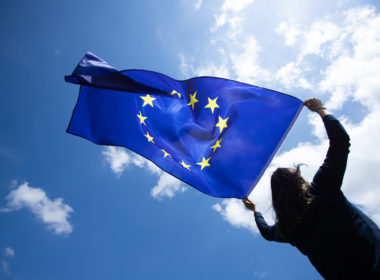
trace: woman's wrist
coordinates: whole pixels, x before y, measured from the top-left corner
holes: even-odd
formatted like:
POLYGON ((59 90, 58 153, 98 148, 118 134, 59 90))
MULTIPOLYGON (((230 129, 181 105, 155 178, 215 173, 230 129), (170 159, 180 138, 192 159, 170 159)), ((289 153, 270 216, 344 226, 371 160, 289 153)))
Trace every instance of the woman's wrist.
POLYGON ((326 110, 326 107, 322 106, 318 108, 314 111, 318 112, 320 110, 326 110))
POLYGON ((328 113, 326 109, 326 107, 321 107, 316 110, 316 111, 320 116, 322 118, 328 114, 328 113))

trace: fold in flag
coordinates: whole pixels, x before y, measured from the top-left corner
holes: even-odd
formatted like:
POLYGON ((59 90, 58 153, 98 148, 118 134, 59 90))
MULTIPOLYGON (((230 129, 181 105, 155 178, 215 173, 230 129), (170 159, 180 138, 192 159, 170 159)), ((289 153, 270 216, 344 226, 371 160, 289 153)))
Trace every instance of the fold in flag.
POLYGON ((302 101, 294 97, 278 92, 226 79, 211 77, 198 77, 182 81, 178 81, 159 73, 142 70, 131 70, 119 71, 91 53, 87 53, 70 76, 65 77, 67 82, 81 84, 80 93, 67 132, 87 139, 97 144, 126 147, 156 164, 160 168, 204 193, 212 196, 242 198, 248 195, 257 183, 283 141, 302 108, 302 101))

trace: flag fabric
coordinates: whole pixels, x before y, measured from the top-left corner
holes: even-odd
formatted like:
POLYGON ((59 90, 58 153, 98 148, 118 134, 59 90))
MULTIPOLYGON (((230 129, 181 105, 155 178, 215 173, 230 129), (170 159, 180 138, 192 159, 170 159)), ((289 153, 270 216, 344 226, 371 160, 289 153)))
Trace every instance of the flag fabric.
POLYGON ((87 139, 97 144, 126 147, 156 164, 160 168, 204 193, 215 197, 232 198, 242 198, 248 195, 256 185, 298 116, 302 108, 302 101, 292 96, 271 90, 227 79, 212 77, 198 77, 182 81, 178 81, 160 73, 143 70, 131 70, 119 71, 91 53, 87 53, 70 76, 65 77, 67 82, 80 84, 80 93, 67 132, 87 139))

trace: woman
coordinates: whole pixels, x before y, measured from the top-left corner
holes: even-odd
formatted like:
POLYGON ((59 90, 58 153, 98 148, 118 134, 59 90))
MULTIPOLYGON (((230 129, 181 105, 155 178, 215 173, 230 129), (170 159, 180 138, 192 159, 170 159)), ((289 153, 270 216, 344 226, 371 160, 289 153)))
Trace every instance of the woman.
POLYGON ((335 117, 328 113, 320 100, 314 98, 305 101, 304 105, 314 112, 318 113, 323 120, 330 142, 329 148, 324 162, 315 175, 311 184, 306 181, 300 174, 299 166, 295 168, 278 168, 271 177, 272 202, 276 215, 276 222, 274 226, 268 226, 255 204, 245 197, 242 201, 248 209, 253 211, 258 228, 263 237, 270 241, 287 242, 298 248, 302 253, 306 255, 317 270, 326 279, 380 279, 380 231, 376 224, 355 206, 349 202, 341 191, 341 187, 346 167, 350 144, 348 135, 341 124, 335 117))

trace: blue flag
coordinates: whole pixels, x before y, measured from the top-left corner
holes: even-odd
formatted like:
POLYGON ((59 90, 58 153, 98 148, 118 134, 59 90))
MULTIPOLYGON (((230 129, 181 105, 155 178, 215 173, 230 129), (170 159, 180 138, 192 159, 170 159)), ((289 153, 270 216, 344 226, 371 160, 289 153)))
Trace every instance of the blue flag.
POLYGON ((278 92, 226 79, 211 77, 200 77, 179 81, 159 73, 142 70, 131 70, 119 71, 91 53, 87 53, 70 76, 65 77, 67 82, 81 84, 80 93, 67 132, 87 139, 97 144, 126 147, 156 164, 160 168, 204 193, 212 196, 242 198, 248 195, 257 183, 283 141, 302 108, 302 101, 294 97, 278 92))

